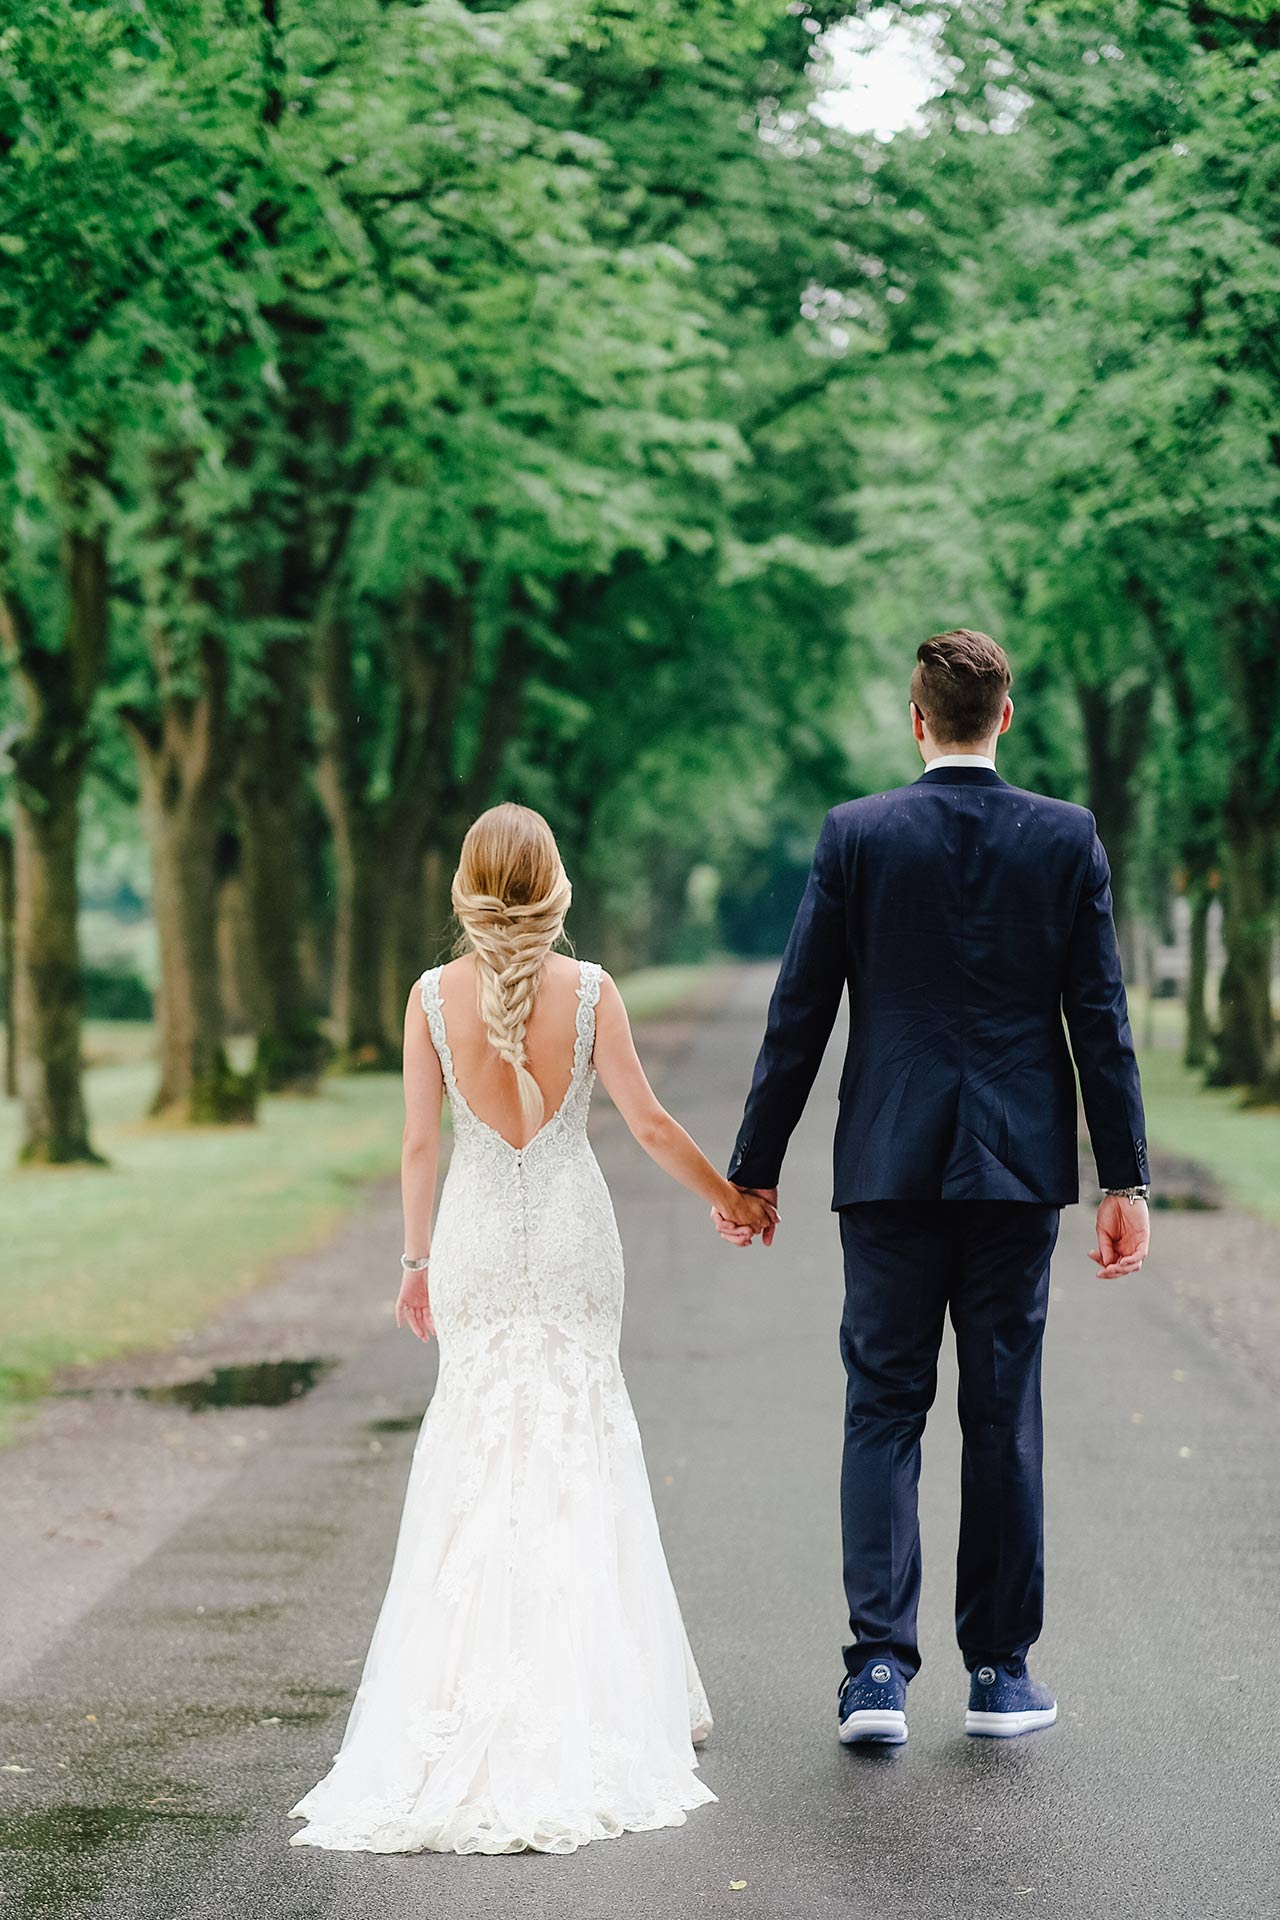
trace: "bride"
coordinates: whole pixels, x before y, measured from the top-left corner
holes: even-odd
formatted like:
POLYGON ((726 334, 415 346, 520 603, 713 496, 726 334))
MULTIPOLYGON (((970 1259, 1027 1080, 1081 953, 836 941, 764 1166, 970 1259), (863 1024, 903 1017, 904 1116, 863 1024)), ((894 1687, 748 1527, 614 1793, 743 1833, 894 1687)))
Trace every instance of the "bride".
POLYGON ((694 1750, 712 1724, 662 1550, 638 1431, 618 1361, 624 1266, 610 1197, 585 1132, 597 1072, 636 1140, 663 1170, 745 1229, 763 1232, 776 1216, 767 1203, 728 1184, 656 1099, 638 1059, 619 990, 598 965, 554 953, 572 893, 551 831, 539 814, 509 803, 485 812, 467 832, 451 894, 466 946, 462 957, 424 973, 409 998, 404 1036, 403 1279, 395 1317, 423 1340, 440 1336, 439 1380, 417 1440, 388 1587, 339 1752, 328 1774, 290 1810, 308 1821, 290 1844, 365 1851, 568 1852, 594 1839, 684 1823, 687 1811, 716 1797, 697 1777, 694 1750), (449 1099, 455 1140, 432 1239, 442 1095, 449 1099))

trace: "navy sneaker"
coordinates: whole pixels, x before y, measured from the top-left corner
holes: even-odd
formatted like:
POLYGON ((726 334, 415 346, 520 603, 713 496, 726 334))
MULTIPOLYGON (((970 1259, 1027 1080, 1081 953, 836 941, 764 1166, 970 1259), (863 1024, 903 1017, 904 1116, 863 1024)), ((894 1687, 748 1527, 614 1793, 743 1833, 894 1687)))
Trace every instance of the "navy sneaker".
POLYGON ((900 1744, 908 1738, 905 1705, 907 1683, 894 1663, 885 1659, 874 1659, 855 1675, 846 1675, 839 1688, 839 1740, 846 1745, 861 1743, 900 1744))
POLYGON ((965 1719, 965 1730, 970 1736, 1009 1737, 1051 1726, 1057 1718, 1057 1703, 1050 1689, 1030 1677, 1020 1661, 1016 1664, 982 1665, 972 1671, 969 1703, 965 1719))

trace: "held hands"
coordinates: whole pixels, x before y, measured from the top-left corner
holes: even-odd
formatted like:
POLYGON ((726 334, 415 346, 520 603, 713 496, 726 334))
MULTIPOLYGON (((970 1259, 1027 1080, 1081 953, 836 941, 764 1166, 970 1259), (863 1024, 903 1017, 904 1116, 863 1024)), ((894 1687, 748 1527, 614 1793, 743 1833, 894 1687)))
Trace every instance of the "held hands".
POLYGON ((1114 1277, 1136 1273, 1141 1267, 1149 1249, 1150 1228, 1147 1204, 1143 1198, 1131 1200, 1120 1195, 1105 1195, 1099 1205, 1096 1218, 1096 1246, 1088 1255, 1096 1264, 1099 1277, 1114 1277))
POLYGON ((722 1238, 730 1244, 742 1247, 750 1245, 756 1234, 760 1234, 765 1246, 771 1246, 780 1215, 777 1207, 778 1189, 742 1189, 726 1182, 726 1193, 722 1202, 712 1206, 710 1213, 711 1221, 722 1238))
POLYGON ((396 1328, 407 1325, 421 1341, 428 1344, 436 1331, 430 1309, 427 1271, 404 1271, 395 1309, 396 1328))

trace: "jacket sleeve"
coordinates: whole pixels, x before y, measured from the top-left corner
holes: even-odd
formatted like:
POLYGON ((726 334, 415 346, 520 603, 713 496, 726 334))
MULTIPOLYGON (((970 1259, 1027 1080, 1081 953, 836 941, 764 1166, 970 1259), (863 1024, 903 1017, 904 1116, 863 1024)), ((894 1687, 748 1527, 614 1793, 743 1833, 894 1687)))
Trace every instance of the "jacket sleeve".
POLYGON ((1109 864, 1091 815, 1092 839, 1069 942, 1063 1006, 1100 1186, 1118 1187, 1145 1183, 1149 1179, 1143 1103, 1113 917, 1109 864))
POLYGON ((846 975, 845 891, 833 816, 829 812, 819 837, 810 874, 794 921, 770 1003, 765 1036, 758 1055, 738 1137, 727 1172, 728 1178, 743 1187, 776 1187, 788 1141, 802 1113, 832 1029, 846 975))

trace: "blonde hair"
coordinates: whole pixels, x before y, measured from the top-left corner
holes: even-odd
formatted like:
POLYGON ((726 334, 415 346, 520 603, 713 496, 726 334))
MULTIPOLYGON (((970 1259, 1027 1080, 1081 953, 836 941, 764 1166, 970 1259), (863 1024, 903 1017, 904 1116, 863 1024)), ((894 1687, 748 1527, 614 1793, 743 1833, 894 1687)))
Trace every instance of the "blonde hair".
POLYGON ((561 934, 572 892, 553 833, 541 814, 515 803, 502 803, 479 815, 465 836, 451 891, 452 904, 462 931, 458 949, 475 953, 478 1009, 490 1043, 515 1072, 522 1113, 539 1124, 545 1112, 543 1096, 526 1062, 525 1035, 543 965, 561 934))

